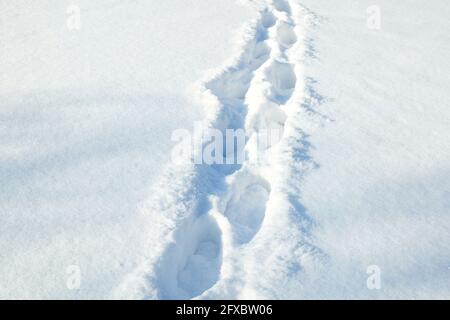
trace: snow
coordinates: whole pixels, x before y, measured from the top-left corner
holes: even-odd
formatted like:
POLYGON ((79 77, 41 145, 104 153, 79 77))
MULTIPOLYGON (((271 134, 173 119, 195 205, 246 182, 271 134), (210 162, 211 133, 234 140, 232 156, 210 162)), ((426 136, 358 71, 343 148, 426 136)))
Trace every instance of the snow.
POLYGON ((447 108, 450 65, 447 55, 450 7, 445 0, 396 2, 340 0, 332 4, 326 0, 193 1, 98 1, 78 1, 82 24, 79 31, 66 29, 68 1, 20 1, 14 4, 0 3, 4 16, 0 30, 0 82, 0 165, 0 298, 239 299, 354 298, 449 298, 450 234, 449 200, 450 114, 447 108), (225 136, 230 129, 246 133, 242 146, 243 161, 231 165, 226 161, 232 148, 215 155, 223 164, 198 162, 211 147, 198 133, 192 136, 193 152, 182 155, 180 163, 174 163, 174 131, 183 139, 198 127, 209 134, 225 136), (71 265, 81 269, 81 286, 73 291, 67 284, 71 265), (368 286, 371 273, 379 273, 379 288, 368 286), (260 141, 269 134, 272 139, 261 147, 260 141), (370 22, 379 11, 380 25, 370 22))
POLYGON ((190 84, 202 77, 205 71, 219 65, 231 55, 234 33, 252 14, 251 8, 226 1, 102 1, 31 1, 1 2, 0 51, 0 180, 0 298, 106 298, 142 258, 142 251, 146 249, 146 229, 138 207, 147 198, 149 189, 170 157, 172 131, 202 117, 202 106, 194 102, 189 91, 190 84), (66 27, 67 9, 73 2, 79 6, 81 14, 81 30, 71 31, 66 27), (81 286, 79 290, 69 290, 65 284, 70 275, 66 272, 72 264, 81 268, 81 286))
POLYGON ((328 101, 317 109, 333 121, 319 129, 311 128, 307 133, 313 146, 311 156, 319 167, 310 174, 301 187, 303 205, 307 208, 311 218, 319 224, 315 234, 318 246, 329 255, 330 262, 325 271, 315 276, 321 279, 309 284, 303 297, 376 298, 449 298, 450 225, 449 200, 450 183, 448 178, 450 154, 448 139, 450 131, 450 115, 448 109, 448 94, 445 89, 449 82, 448 37, 445 32, 449 27, 448 17, 450 6, 444 1, 431 1, 425 6, 419 1, 408 1, 402 4, 389 1, 376 1, 380 9, 381 30, 371 30, 366 27, 367 8, 374 4, 369 1, 339 1, 340 5, 330 7, 326 1, 303 1, 305 5, 322 16, 324 21, 313 38, 319 59, 308 66, 307 74, 317 80, 316 90, 328 101), (381 271, 381 290, 366 290, 367 267, 377 264, 381 271))

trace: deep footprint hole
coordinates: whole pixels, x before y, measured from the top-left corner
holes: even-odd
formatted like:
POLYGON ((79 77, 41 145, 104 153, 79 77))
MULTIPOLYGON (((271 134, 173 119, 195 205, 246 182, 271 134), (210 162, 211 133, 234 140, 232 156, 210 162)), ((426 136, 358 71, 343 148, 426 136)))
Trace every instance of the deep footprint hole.
POLYGON ((293 45, 297 40, 297 37, 294 31, 292 26, 287 23, 283 22, 278 26, 277 33, 277 40, 285 47, 289 47, 293 45))
POLYGON ((272 84, 273 95, 272 97, 276 103, 283 104, 289 99, 293 92, 295 88, 296 84, 296 76, 294 71, 294 67, 289 63, 274 61, 268 71, 267 75, 272 84))
POLYGON ((273 4, 276 10, 280 11, 281 12, 285 12, 289 14, 291 13, 291 8, 288 2, 284 0, 275 0, 273 4))
POLYGON ((260 229, 265 217, 266 205, 270 192, 270 188, 262 183, 255 182, 248 185, 242 190, 238 191, 230 200, 227 206, 225 213, 231 223, 234 227, 235 239, 239 244, 244 244, 250 242, 260 229))
POLYGON ((268 11, 264 11, 262 14, 261 23, 264 28, 269 28, 273 26, 275 24, 276 20, 275 16, 270 12, 268 11))

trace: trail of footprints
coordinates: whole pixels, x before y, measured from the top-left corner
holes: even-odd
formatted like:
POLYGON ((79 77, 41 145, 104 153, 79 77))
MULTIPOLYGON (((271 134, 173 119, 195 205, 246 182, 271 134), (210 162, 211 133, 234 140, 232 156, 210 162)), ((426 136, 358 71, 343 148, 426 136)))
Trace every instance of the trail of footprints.
MULTIPOLYGON (((178 238, 173 246, 165 253, 163 265, 176 264, 172 269, 161 272, 163 292, 163 298, 192 298, 200 295, 212 287, 217 281, 224 263, 223 250, 235 250, 248 244, 258 233, 263 223, 271 191, 271 182, 261 175, 258 165, 245 163, 224 174, 228 190, 218 198, 220 214, 228 221, 233 239, 232 248, 223 248, 222 231, 216 217, 208 213, 193 218, 177 232, 178 238)), ((287 52, 297 41, 294 22, 291 16, 291 8, 287 0, 273 0, 271 5, 261 13, 254 37, 248 44, 244 53, 244 62, 228 70, 218 78, 207 84, 207 88, 218 98, 226 112, 233 115, 228 120, 227 128, 242 128, 256 136, 262 129, 278 128, 282 130, 287 117, 282 108, 291 96, 296 85, 296 77, 293 64, 289 62, 287 52), (265 97, 262 101, 253 97, 265 97)), ((250 135, 246 147, 246 152, 253 140, 250 135)))
MULTIPOLYGON (((292 64, 287 61, 286 52, 297 40, 292 20, 290 16, 291 10, 289 3, 284 0, 276 0, 272 3, 277 13, 284 13, 285 19, 281 20, 268 10, 263 12, 261 17, 262 25, 267 29, 268 37, 263 41, 271 43, 270 47, 272 55, 260 66, 261 70, 254 77, 247 92, 251 95, 253 90, 259 90, 263 87, 269 87, 270 93, 265 108, 261 108, 261 100, 254 106, 250 100, 248 107, 246 130, 253 130, 256 136, 260 129, 266 129, 284 124, 286 117, 280 107, 288 101, 295 87, 296 79, 292 64), (259 121, 252 121, 252 115, 259 121), (274 37, 269 36, 274 32, 274 37)), ((260 172, 245 162, 242 167, 229 178, 229 187, 228 194, 222 200, 223 213, 229 220, 234 229, 235 239, 238 245, 243 245, 251 241, 258 231, 264 219, 265 212, 271 189, 270 182, 260 175, 252 172, 260 172)))

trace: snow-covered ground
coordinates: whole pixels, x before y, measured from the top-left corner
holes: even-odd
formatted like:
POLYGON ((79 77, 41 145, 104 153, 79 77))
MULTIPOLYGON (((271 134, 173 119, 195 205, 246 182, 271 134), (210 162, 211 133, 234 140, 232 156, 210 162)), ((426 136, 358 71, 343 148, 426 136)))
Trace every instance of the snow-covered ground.
POLYGON ((252 16, 252 9, 228 1, 216 0, 126 1, 106 0, 64 1, 58 0, 0 1, 0 214, 0 297, 17 298, 106 298, 141 259, 148 228, 140 220, 139 206, 148 196, 149 189, 169 159, 172 131, 202 117, 202 107, 194 102, 189 91, 190 85, 200 79, 206 70, 217 67, 233 53, 233 40, 236 30, 252 16), (68 290, 66 285, 73 264, 81 267, 81 290, 68 290), (68 30, 67 21, 74 14, 67 8, 76 3, 80 10, 80 30, 68 30))
POLYGON ((450 298, 450 112, 448 108, 450 6, 446 0, 410 1, 243 0, 97 1, 28 1, 0 2, 0 131, 0 298, 135 298, 139 299, 294 298, 450 298), (244 161, 233 165, 201 163, 188 159, 181 164, 173 163, 173 133, 183 128, 189 134, 200 119, 203 127, 225 133, 227 129, 242 130, 247 138, 243 143, 244 161), (261 151, 256 148, 260 137, 269 131, 281 133, 261 151), (80 30, 68 29, 67 19, 74 15, 73 5, 80 10, 80 30), (81 272, 79 285, 73 286, 74 270, 81 272))

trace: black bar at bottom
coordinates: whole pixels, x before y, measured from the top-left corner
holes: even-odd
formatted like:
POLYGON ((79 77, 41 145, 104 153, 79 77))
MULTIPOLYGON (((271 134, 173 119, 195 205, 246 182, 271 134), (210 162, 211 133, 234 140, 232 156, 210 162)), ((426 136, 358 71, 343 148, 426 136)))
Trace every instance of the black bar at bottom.
POLYGON ((268 319, 299 319, 311 316, 311 311, 314 316, 328 315, 334 317, 341 315, 359 315, 358 319, 364 319, 370 317, 380 317, 385 318, 389 315, 391 309, 398 309, 402 316, 412 315, 416 317, 423 315, 428 317, 442 308, 442 312, 447 312, 450 305, 448 301, 402 301, 392 300, 386 301, 350 300, 346 301, 330 300, 232 300, 221 300, 205 301, 201 300, 187 301, 168 300, 163 301, 56 301, 44 300, 46 301, 0 301, 0 307, 3 312, 10 308, 15 316, 20 316, 23 312, 35 316, 41 312, 47 317, 56 316, 60 319, 64 319, 66 315, 83 318, 97 315, 102 316, 110 314, 116 318, 129 319, 136 313, 144 314, 146 319, 160 318, 179 319, 268 319))

